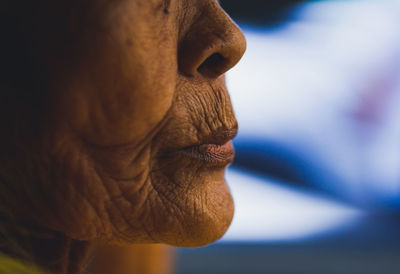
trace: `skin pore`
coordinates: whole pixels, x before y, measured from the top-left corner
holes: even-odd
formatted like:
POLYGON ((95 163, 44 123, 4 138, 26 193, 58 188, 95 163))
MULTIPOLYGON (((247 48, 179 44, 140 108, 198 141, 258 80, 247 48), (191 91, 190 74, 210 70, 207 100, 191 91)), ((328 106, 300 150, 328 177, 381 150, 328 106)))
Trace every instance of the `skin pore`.
POLYGON ((20 59, 24 69, 13 71, 5 68, 0 84, 0 92, 2 97, 0 122, 7 135, 0 138, 0 251, 34 262, 55 273, 81 273, 97 244, 164 243, 169 245, 194 247, 210 243, 221 237, 229 227, 233 214, 233 202, 224 178, 225 167, 231 162, 229 141, 236 134, 237 124, 226 88, 223 74, 238 62, 245 50, 245 41, 242 33, 214 0, 80 0, 58 1, 40 0, 27 3, 23 10, 11 3, 2 8, 10 22, 18 22, 17 35, 10 36, 10 67, 20 59), (20 50, 14 50, 13 41, 23 41, 24 59, 20 50), (32 244, 25 248, 21 241, 31 239, 32 244), (40 252, 35 242, 41 240, 40 252), (53 261, 45 256, 55 256, 53 261))

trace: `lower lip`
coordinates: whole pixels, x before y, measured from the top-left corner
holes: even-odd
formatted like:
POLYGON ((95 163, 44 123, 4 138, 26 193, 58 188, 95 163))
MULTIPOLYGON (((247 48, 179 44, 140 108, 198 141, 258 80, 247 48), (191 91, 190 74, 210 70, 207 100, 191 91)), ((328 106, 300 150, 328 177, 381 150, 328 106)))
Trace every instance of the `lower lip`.
POLYGON ((233 145, 231 140, 223 145, 209 144, 205 144, 188 148, 184 150, 185 155, 190 157, 207 163, 213 166, 225 166, 233 162, 235 154, 233 145))

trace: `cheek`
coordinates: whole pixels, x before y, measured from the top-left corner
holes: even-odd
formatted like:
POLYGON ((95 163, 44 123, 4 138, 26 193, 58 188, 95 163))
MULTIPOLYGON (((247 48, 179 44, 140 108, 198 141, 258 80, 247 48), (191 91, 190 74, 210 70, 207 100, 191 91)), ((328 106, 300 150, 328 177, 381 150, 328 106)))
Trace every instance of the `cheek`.
MULTIPOLYGON (((135 41, 132 33, 128 32, 121 34, 117 33, 111 42, 94 40, 101 48, 91 44, 86 47, 93 51, 78 62, 80 64, 73 68, 69 78, 72 79, 71 83, 55 88, 62 91, 57 94, 57 102, 53 111, 58 120, 68 121, 75 131, 91 143, 102 146, 124 144, 128 143, 134 145, 149 137, 150 133, 158 127, 171 106, 176 86, 176 73, 177 69, 176 54, 176 46, 172 37, 165 41, 162 48, 157 47, 163 42, 157 37, 148 37, 137 34, 135 41)), ((66 76, 60 72, 58 79, 66 76)))
MULTIPOLYGON (((100 90, 98 100, 92 101, 88 98, 89 103, 90 117, 88 124, 85 128, 92 130, 88 133, 95 142, 103 145, 124 144, 129 143, 133 145, 145 138, 151 137, 151 132, 161 125, 163 119, 171 106, 175 89, 175 75, 170 71, 161 64, 154 64, 142 63, 138 65, 137 59, 131 63, 135 63, 121 64, 121 71, 113 80, 118 83, 108 89, 100 90), (126 69, 125 64, 132 68, 126 69)), ((140 56, 141 58, 146 59, 146 56, 140 56)))
MULTIPOLYGON (((105 64, 107 73, 99 78, 105 82, 99 93, 99 100, 93 110, 94 123, 100 124, 96 129, 108 128, 102 131, 110 143, 134 143, 145 138, 149 139, 149 134, 160 124, 171 106, 176 86, 177 64, 177 31, 172 22, 165 22, 153 15, 150 11, 137 13, 138 4, 129 2, 122 5, 115 11, 115 15, 110 17, 110 38, 105 41, 107 46, 100 52, 98 60, 107 60, 105 64), (108 129, 112 131, 112 136, 107 133, 108 129)), ((100 33, 100 37, 104 37, 104 33, 100 33)), ((98 129, 95 135, 99 134, 98 129)))
MULTIPOLYGON (((174 59, 174 47, 172 43, 167 47, 159 50, 155 48, 151 48, 145 51, 140 44, 136 47, 121 47, 120 52, 110 52, 110 55, 119 54, 124 55, 124 60, 112 66, 114 71, 113 76, 107 79, 109 75, 104 75, 103 78, 107 80, 104 86, 110 87, 105 89, 100 90, 98 100, 94 106, 89 106, 92 110, 92 124, 97 124, 95 135, 99 135, 99 128, 110 143, 132 143, 145 137, 160 123, 171 106, 176 84, 176 62, 174 59), (112 136, 108 136, 107 132, 112 132, 112 136)), ((157 45, 159 41, 150 41, 152 44, 157 45)))

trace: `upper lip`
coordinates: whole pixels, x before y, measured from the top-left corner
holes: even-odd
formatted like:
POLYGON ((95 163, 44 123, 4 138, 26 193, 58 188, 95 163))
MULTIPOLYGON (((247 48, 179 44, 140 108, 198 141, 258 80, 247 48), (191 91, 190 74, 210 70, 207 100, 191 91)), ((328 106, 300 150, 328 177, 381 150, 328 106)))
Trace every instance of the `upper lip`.
POLYGON ((234 127, 229 129, 223 127, 213 131, 212 133, 203 137, 197 145, 210 144, 219 145, 223 145, 234 138, 237 134, 238 130, 237 126, 234 127))

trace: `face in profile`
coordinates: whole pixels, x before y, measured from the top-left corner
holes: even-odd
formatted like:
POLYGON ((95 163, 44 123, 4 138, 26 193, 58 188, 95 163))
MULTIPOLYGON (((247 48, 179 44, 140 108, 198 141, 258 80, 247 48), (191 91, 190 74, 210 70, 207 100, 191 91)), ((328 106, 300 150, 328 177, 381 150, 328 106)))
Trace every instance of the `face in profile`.
MULTIPOLYGON (((35 117, 28 127, 18 127, 15 140, 17 149, 13 160, 23 172, 2 172, 18 191, 25 202, 19 206, 25 215, 53 230, 60 231, 75 239, 86 240, 100 239, 106 241, 124 243, 146 243, 159 242, 181 246, 195 246, 209 243, 221 237, 230 224, 233 214, 233 202, 224 178, 225 167, 233 160, 233 149, 230 140, 236 135, 237 125, 224 81, 224 73, 237 63, 245 50, 245 41, 239 29, 224 12, 215 0, 122 0, 112 1, 100 0, 82 1, 74 0, 56 4, 52 3, 41 4, 32 12, 37 24, 20 28, 32 50, 32 66, 37 74, 41 93, 33 107, 16 107, 22 109, 22 118, 35 117), (31 136, 28 143, 22 136, 31 136)), ((15 104, 26 104, 17 100, 15 104)))

